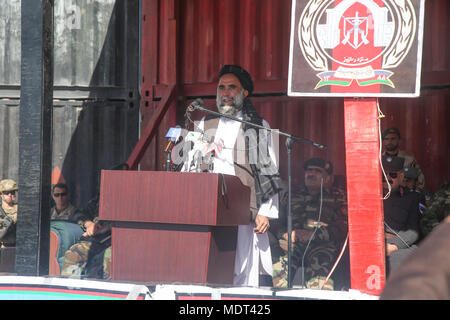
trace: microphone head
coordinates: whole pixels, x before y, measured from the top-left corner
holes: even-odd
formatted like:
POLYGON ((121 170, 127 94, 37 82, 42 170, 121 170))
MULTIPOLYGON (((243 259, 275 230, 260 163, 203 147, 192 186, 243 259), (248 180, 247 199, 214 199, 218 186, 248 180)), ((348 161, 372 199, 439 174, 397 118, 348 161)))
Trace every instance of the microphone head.
POLYGON ((171 127, 165 137, 165 138, 169 139, 174 142, 176 142, 179 138, 181 134, 181 127, 179 126, 175 126, 177 127, 171 127))
POLYGON ((194 101, 197 107, 198 106, 203 106, 204 104, 204 102, 202 98, 198 98, 194 101))
POLYGON ((203 99, 199 98, 195 99, 188 107, 187 110, 191 112, 195 110, 197 107, 201 107, 205 104, 204 103, 203 99))

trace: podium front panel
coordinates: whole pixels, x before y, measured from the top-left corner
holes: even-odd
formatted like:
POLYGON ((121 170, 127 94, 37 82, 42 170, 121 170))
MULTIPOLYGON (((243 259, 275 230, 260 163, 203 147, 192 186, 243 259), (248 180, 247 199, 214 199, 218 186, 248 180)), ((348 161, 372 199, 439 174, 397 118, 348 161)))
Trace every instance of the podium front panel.
POLYGON ((189 173, 154 171, 114 171, 102 170, 99 215, 100 220, 185 224, 204 225, 220 225, 227 226, 249 224, 250 220, 249 202, 250 198, 250 189, 242 184, 238 177, 209 173, 189 173))
POLYGON ((123 227, 113 227, 112 238, 112 257, 111 276, 112 280, 131 281, 141 281, 153 283, 170 283, 177 282, 181 283, 214 284, 232 284, 237 236, 237 227, 218 227, 183 225, 152 224, 138 229, 129 226, 123 227))

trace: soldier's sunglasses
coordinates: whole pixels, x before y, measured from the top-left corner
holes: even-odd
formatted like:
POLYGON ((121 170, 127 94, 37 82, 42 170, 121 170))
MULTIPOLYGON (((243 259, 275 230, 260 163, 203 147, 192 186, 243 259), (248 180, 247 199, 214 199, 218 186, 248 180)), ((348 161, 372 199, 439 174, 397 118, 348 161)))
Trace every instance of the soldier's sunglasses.
POLYGON ((15 195, 15 192, 17 191, 3 191, 2 194, 7 195, 15 195))
POLYGON ((65 193, 56 193, 52 194, 56 197, 65 196, 67 195, 66 191, 65 193))

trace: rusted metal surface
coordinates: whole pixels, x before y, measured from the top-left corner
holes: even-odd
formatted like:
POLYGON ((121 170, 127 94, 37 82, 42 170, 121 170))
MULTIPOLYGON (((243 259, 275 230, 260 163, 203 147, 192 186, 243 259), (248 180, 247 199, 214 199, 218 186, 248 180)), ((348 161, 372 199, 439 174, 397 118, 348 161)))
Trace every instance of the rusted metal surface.
MULTIPOLYGON (((84 206, 97 192, 100 170, 126 161, 138 139, 139 127, 139 22, 139 0, 76 0, 70 1, 56 0, 54 10, 54 86, 52 183, 63 181, 69 183, 73 204, 84 206)), ((18 151, 19 124, 18 113, 20 100, 21 36, 21 0, 0 1, 0 178, 9 178, 18 179, 18 151)))
POLYGON ((1 155, 0 159, 1 163, 0 170, 0 176, 2 179, 7 178, 18 179, 18 159, 19 151, 18 147, 19 139, 18 125, 19 121, 19 110, 18 106, 4 105, 0 105, 0 122, 2 127, 0 131, 0 145, 1 155))

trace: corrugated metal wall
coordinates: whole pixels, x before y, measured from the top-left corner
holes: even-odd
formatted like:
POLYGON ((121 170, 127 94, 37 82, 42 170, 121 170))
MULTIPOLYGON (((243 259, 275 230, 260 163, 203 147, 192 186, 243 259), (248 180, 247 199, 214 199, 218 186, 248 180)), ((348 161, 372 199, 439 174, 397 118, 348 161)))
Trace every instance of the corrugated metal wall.
MULTIPOLYGON (((54 15, 55 22, 54 35, 54 87, 53 132, 53 166, 52 183, 63 181, 67 182, 71 190, 73 203, 82 206, 97 193, 100 170, 126 161, 138 139, 139 113, 138 75, 139 71, 139 21, 138 17, 140 4, 138 0, 75 0, 69 1, 55 0, 54 15)), ((18 178, 18 136, 20 94, 21 0, 0 1, 0 4, 0 173, 0 178, 18 178)))
MULTIPOLYGON (((160 137, 156 139, 143 162, 148 169, 162 169, 164 155, 161 151, 166 142, 161 138, 171 125, 184 123, 183 113, 190 100, 198 96, 207 98, 215 95, 218 71, 222 65, 231 63, 243 65, 251 74, 255 83, 255 96, 253 100, 258 111, 268 120, 273 128, 328 145, 328 151, 320 151, 309 145, 296 144, 293 151, 294 167, 294 183, 300 182, 302 173, 302 162, 312 156, 321 156, 332 160, 335 165, 335 173, 341 176, 345 174, 345 156, 343 100, 322 98, 286 98, 288 68, 291 4, 292 0, 164 0, 143 0, 143 51, 142 72, 143 76, 142 109, 144 114, 156 106, 156 98, 161 96, 161 84, 178 84, 180 100, 177 109, 172 109, 160 126, 160 137)), ((386 117, 382 121, 382 130, 393 125, 400 127, 403 137, 402 146, 415 155, 425 174, 428 188, 433 191, 446 180, 450 181, 450 131, 448 106, 450 102, 450 52, 449 29, 450 3, 445 0, 426 1, 426 7, 422 85, 422 97, 415 99, 380 99, 380 106, 386 117)), ((287 169, 284 139, 280 143, 281 175, 286 178, 287 169)), ((211 98, 206 104, 215 104, 211 98)), ((195 114, 197 119, 203 115, 195 114)))

